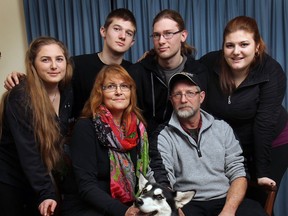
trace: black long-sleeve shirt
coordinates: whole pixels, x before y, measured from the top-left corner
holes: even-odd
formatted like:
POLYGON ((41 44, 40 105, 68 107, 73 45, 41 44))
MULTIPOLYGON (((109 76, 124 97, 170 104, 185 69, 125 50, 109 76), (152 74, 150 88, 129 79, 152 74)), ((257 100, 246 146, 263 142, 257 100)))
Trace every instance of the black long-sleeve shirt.
MULTIPOLYGON (((5 102, 5 108, 2 128, 3 126, 0 148, 0 182, 10 185, 32 194, 36 194, 36 198, 40 204, 44 199, 56 199, 55 189, 40 154, 39 147, 38 149, 39 143, 36 142, 34 135, 32 111, 27 104, 28 98, 27 93, 25 90, 26 81, 22 81, 21 83, 12 89, 10 94, 5 102)), ((61 91, 61 100, 58 118, 55 113, 55 121, 58 121, 62 133, 67 134, 69 118, 72 110, 73 95, 70 87, 64 91, 61 91)))
MULTIPOLYGON (((71 157, 73 165, 73 169, 75 176, 79 192, 79 195, 75 194, 73 198, 68 198, 75 200, 69 210, 65 215, 77 215, 77 212, 74 212, 74 209, 81 209, 86 208, 86 210, 92 209, 96 215, 113 215, 117 216, 124 215, 129 207, 116 199, 112 198, 110 188, 110 162, 108 152, 108 148, 103 146, 97 138, 92 119, 84 118, 80 118, 76 124, 74 129, 70 147, 71 153, 71 157)), ((137 148, 133 148, 130 152, 132 161, 133 161, 135 168, 137 161, 137 148)), ((66 206, 65 194, 64 196, 64 202, 66 206)))

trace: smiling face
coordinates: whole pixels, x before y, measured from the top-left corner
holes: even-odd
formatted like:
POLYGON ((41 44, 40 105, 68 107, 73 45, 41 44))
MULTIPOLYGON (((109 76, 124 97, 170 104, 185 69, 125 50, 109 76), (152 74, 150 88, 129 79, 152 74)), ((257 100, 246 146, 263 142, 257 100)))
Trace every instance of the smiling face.
POLYGON ((39 76, 43 81, 46 85, 51 85, 58 84, 64 77, 66 72, 67 62, 63 53, 63 50, 56 44, 51 44, 49 45, 45 45, 41 47, 36 57, 34 62, 34 66, 39 76))
POLYGON ((227 63, 231 69, 233 73, 245 73, 248 71, 249 67, 253 61, 256 53, 258 52, 259 46, 255 42, 253 38, 253 34, 243 30, 238 30, 236 31, 226 35, 224 42, 224 48, 223 46, 224 53, 224 57, 227 63))
POLYGON ((101 35, 104 39, 104 46, 107 46, 107 48, 114 52, 119 53, 124 53, 129 50, 129 49, 134 43, 134 35, 136 30, 134 25, 129 21, 126 21, 122 19, 118 18, 113 18, 112 22, 107 28, 101 27, 100 31, 101 35))
POLYGON ((107 76, 104 81, 103 86, 107 89, 103 89, 103 102, 107 108, 111 113, 114 116, 122 116, 123 113, 130 103, 131 94, 131 90, 128 88, 127 90, 127 86, 131 86, 125 82, 121 76, 107 76), (112 87, 114 86, 118 86, 113 91, 112 87))

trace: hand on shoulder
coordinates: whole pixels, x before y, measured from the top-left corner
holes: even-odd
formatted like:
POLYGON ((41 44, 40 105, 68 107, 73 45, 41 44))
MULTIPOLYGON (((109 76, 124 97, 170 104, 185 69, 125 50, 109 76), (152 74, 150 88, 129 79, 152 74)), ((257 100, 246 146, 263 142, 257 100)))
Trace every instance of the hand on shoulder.
POLYGON ((14 89, 12 88, 19 84, 19 81, 21 77, 26 76, 25 73, 13 71, 12 73, 8 74, 4 82, 4 87, 8 90, 14 89))

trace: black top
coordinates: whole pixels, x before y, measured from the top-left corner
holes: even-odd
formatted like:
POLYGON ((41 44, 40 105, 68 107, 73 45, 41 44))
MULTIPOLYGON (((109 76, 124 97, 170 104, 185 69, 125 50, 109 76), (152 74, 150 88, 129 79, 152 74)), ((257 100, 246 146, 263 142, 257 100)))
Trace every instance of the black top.
POLYGON ((279 63, 268 55, 265 55, 262 62, 251 69, 248 76, 232 94, 228 95, 223 93, 220 88, 219 79, 220 68, 219 64, 221 56, 223 55, 221 51, 216 51, 207 54, 200 59, 209 69, 209 78, 208 87, 206 95, 206 107, 202 107, 215 116, 228 122, 232 127, 238 136, 243 147, 245 157, 251 162, 249 165, 256 164, 257 177, 270 177, 270 152, 273 140, 278 136, 286 125, 287 121, 287 113, 282 104, 283 99, 286 92, 286 77, 279 63))
MULTIPOLYGON (((72 141, 70 147, 71 156, 73 167, 73 169, 79 192, 74 191, 70 191, 70 194, 64 194, 64 204, 67 208, 64 215, 79 215, 78 210, 81 209, 84 211, 93 211, 95 215, 105 215, 116 216, 125 215, 125 213, 129 207, 119 201, 119 200, 112 198, 110 188, 110 162, 108 154, 108 148, 101 144, 97 137, 94 125, 92 119, 80 118, 75 125, 73 132, 72 141), (68 203, 73 203, 73 206, 67 207, 68 203)), ((138 147, 133 148, 135 149, 130 150, 131 158, 136 168, 138 147)))
MULTIPOLYGON (((41 158, 38 146, 40 145, 35 141, 32 116, 33 112, 27 103, 29 100, 27 93, 25 89, 26 81, 23 81, 11 90, 11 92, 5 102, 5 108, 3 122, 3 127, 0 148, 0 182, 10 185, 32 194, 36 192, 39 203, 46 199, 56 199, 55 189, 45 166, 41 158)), ((72 109, 72 105, 73 101, 71 88, 61 91, 61 99, 58 118, 55 113, 55 120, 59 123, 61 130, 63 136, 68 132, 68 124, 72 109)))
MULTIPOLYGON (((163 77, 160 73, 158 69, 158 64, 154 56, 150 55, 141 61, 133 65, 129 68, 129 72, 135 81, 137 88, 137 95, 138 105, 141 110, 143 110, 143 114, 148 125, 147 130, 149 137, 150 137, 157 127, 159 125, 170 119, 173 109, 169 97, 168 87, 163 77)), ((186 62, 184 66, 184 71, 190 73, 196 74, 201 82, 201 86, 202 90, 206 90, 207 78, 207 71, 206 67, 196 60, 191 56, 187 56, 186 62)))

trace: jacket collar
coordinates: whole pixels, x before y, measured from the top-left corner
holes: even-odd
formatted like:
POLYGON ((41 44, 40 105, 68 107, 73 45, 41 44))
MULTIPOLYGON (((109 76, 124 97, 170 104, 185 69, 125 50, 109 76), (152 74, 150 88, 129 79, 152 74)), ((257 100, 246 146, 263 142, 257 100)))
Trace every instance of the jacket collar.
MULTIPOLYGON (((205 111, 201 109, 200 112, 201 112, 202 124, 202 128, 201 126, 199 134, 203 131, 207 129, 211 126, 215 119, 214 118, 214 117, 205 111)), ((168 123, 169 127, 170 126, 177 130, 179 130, 181 133, 189 135, 184 131, 184 129, 182 127, 176 114, 174 110, 168 123)))

